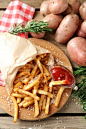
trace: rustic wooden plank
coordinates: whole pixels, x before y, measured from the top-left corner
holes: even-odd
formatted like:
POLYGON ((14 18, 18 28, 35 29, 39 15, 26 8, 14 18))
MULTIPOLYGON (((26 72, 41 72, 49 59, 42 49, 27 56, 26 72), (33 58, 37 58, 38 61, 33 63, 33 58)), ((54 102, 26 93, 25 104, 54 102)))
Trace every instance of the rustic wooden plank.
POLYGON ((58 129, 56 128, 61 129, 86 129, 86 119, 85 121, 84 116, 62 116, 64 117, 59 116, 57 117, 50 117, 42 120, 36 121, 23 121, 18 119, 17 123, 13 123, 13 117, 0 117, 0 128, 7 128, 5 129, 9 128, 16 129, 14 128, 21 129, 19 128, 24 129, 28 129, 26 128, 31 129, 58 129))
MULTIPOLYGON (((41 3, 45 0, 20 0, 23 2, 37 9, 40 8, 41 3)), ((9 4, 12 0, 4 0, 6 1, 0 0, 0 9, 6 9, 9 4)), ((81 3, 86 0, 80 0, 81 3)))
POLYGON ((0 9, 6 9, 8 5, 11 1, 12 0, 4 0, 6 1, 0 0, 0 9))
POLYGON ((1 18, 4 12, 5 11, 0 11, 0 18, 1 18))
MULTIPOLYGON (((20 0, 23 2, 37 9, 41 7, 40 6, 43 0, 20 0)), ((6 9, 9 4, 12 0, 4 0, 6 1, 0 0, 0 9, 6 9)))

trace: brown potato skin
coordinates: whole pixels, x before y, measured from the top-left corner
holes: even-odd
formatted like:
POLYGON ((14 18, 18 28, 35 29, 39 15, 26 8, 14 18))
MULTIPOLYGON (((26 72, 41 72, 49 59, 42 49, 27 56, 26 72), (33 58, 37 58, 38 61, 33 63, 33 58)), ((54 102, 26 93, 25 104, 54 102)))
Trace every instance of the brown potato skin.
POLYGON ((81 21, 83 20, 80 20, 78 28, 75 34, 77 37, 81 37, 86 38, 86 34, 81 27, 83 22, 81 21))
POLYGON ((68 8, 64 11, 66 12, 63 12, 63 15, 66 15, 72 13, 78 14, 79 13, 79 9, 80 5, 81 5, 80 0, 67 0, 68 4, 68 8))
POLYGON ((50 0, 49 5, 49 11, 54 14, 60 14, 66 10, 68 6, 68 4, 67 0, 50 0))
POLYGON ((37 33, 29 32, 32 37, 37 38, 43 38, 45 36, 45 32, 41 33, 43 32, 39 33, 37 33))
POLYGON ((86 39, 85 39, 81 37, 76 37, 72 39, 68 42, 67 46, 67 50, 72 60, 79 65, 84 66, 86 66, 86 39))
POLYGON ((82 22, 81 29, 84 30, 82 31, 86 33, 86 20, 82 22))
POLYGON ((43 1, 41 4, 40 9, 40 14, 42 14, 44 16, 48 15, 49 13, 50 15, 49 7, 48 9, 49 1, 50 0, 45 0, 47 1, 43 1))
POLYGON ((86 20, 86 1, 82 3, 79 9, 79 11, 80 15, 83 20, 86 20))
POLYGON ((68 14, 68 15, 64 17, 56 31, 55 35, 55 39, 57 43, 61 43, 62 44, 67 42, 73 35, 77 29, 79 24, 79 19, 78 15, 74 14, 68 14))
POLYGON ((63 16, 62 15, 58 15, 51 14, 47 15, 46 17, 44 17, 42 21, 47 22, 49 23, 48 27, 54 30, 58 27, 63 18, 63 16))

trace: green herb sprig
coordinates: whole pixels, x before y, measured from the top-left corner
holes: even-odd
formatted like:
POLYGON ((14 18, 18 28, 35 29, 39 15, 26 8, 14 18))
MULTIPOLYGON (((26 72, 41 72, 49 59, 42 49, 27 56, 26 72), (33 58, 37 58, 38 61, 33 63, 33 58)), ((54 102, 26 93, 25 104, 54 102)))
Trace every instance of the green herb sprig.
POLYGON ((78 76, 82 75, 86 75, 86 67, 82 66, 84 67, 80 66, 75 68, 74 69, 74 75, 77 76, 78 74, 78 76))
POLYGON ((78 90, 77 91, 73 91, 73 93, 75 97, 76 98, 80 98, 80 100, 83 106, 84 111, 86 111, 86 67, 82 66, 81 66, 79 67, 78 67, 74 69, 74 74, 76 78, 76 76, 81 77, 82 75, 82 78, 80 82, 76 84, 78 86, 78 90))
POLYGON ((46 32, 50 31, 48 32, 52 32, 52 28, 51 30, 48 26, 48 23, 47 22, 39 21, 33 21, 29 22, 26 22, 25 26, 24 24, 16 24, 18 23, 14 24, 14 25, 8 32, 12 34, 18 35, 16 34, 26 32, 31 32, 38 33, 46 31, 46 32))

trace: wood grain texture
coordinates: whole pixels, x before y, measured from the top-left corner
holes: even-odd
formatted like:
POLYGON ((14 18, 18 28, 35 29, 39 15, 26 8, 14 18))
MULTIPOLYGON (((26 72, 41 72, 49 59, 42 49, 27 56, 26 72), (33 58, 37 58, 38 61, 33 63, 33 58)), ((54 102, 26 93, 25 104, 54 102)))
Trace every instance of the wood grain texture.
MULTIPOLYGON (((40 6, 43 0, 20 0, 23 2, 37 9, 41 7, 40 6)), ((9 4, 12 0, 4 0, 6 1, 0 0, 0 9, 6 9, 9 4)))
MULTIPOLYGON (((61 100, 59 104, 59 107, 57 108, 53 105, 55 104, 51 104, 50 106, 49 115, 45 115, 44 111, 43 110, 37 118, 35 117, 34 116, 34 112, 33 109, 32 111, 33 107, 32 108, 28 110, 28 108, 22 108, 18 110, 20 110, 19 114, 19 118, 21 119, 28 120, 33 120, 42 119, 47 117, 55 113, 60 110, 67 101, 70 96, 72 90, 69 88, 65 88, 65 89, 62 95, 61 100)), ((30 38, 29 40, 33 43, 40 47, 40 46, 47 49, 52 53, 55 58, 58 58, 58 64, 61 65, 61 64, 66 67, 72 72, 73 72, 72 69, 71 63, 70 62, 66 56, 63 52, 63 51, 53 44, 49 42, 42 39, 40 39, 30 38)), ((14 113, 12 112, 14 112, 13 107, 13 103, 11 103, 11 99, 10 96, 8 96, 7 92, 5 87, 0 86, 0 101, 1 105, 0 106, 4 111, 13 116, 14 113)))
MULTIPOLYGON (((44 0, 20 0, 23 2, 37 9, 39 9, 41 4, 44 0)), ((6 9, 9 4, 12 0, 4 0, 6 1, 0 0, 0 9, 6 9)), ((81 3, 86 0, 80 0, 81 3)))
POLYGON ((16 124, 11 121, 13 121, 13 117, 0 117, 0 129, 86 129, 86 119, 85 121, 84 116, 64 116, 62 117, 59 116, 55 117, 50 117, 46 119, 37 121, 31 121, 33 122, 29 121, 27 121, 19 120, 19 118, 16 124))

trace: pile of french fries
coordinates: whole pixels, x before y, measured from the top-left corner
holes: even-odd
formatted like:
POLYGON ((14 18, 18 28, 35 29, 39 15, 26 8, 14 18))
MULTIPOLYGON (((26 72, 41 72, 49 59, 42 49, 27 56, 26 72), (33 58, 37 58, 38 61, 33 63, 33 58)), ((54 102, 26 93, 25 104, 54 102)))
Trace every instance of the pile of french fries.
MULTIPOLYGON (((13 83, 13 90, 11 94, 11 97, 14 104, 14 123, 18 122, 17 121, 19 110, 20 107, 26 108, 31 105, 34 105, 35 109, 34 107, 35 111, 34 116, 37 117, 43 109, 45 112, 45 114, 49 114, 49 110, 50 104, 51 99, 54 97, 52 92, 57 89, 56 87, 56 85, 60 85, 65 83, 65 80, 61 81, 55 81, 53 80, 49 71, 46 67, 46 65, 48 62, 49 54, 42 54, 38 56, 33 60, 29 62, 23 66, 18 70, 17 74, 13 83), (54 84, 55 86, 53 86, 54 84)), ((60 86, 60 87, 57 93, 55 100, 55 107, 58 107, 62 94, 64 90, 64 87, 60 86)))

